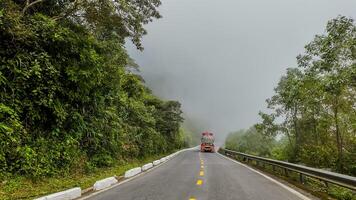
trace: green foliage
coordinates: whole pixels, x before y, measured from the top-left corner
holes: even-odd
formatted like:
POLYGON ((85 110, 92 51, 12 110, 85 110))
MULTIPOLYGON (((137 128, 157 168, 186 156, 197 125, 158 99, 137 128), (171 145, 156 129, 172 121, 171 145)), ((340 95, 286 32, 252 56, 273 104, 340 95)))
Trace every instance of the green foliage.
MULTIPOLYGON (((353 20, 345 17, 340 16, 328 22, 325 35, 319 35, 305 47, 306 53, 297 57, 299 68, 289 68, 286 74, 282 76, 275 90, 275 95, 267 100, 268 108, 271 109, 271 114, 260 113, 262 122, 255 126, 259 133, 266 137, 283 137, 276 145, 269 150, 274 158, 305 164, 312 167, 329 168, 335 171, 352 175, 356 175, 355 165, 356 145, 356 106, 356 72, 356 26, 353 20)), ((231 138, 236 143, 238 143, 237 147, 243 151, 261 155, 264 150, 257 150, 252 141, 248 143, 247 148, 243 149, 243 142, 248 141, 245 137, 231 138)), ((234 142, 227 140, 227 146, 234 142)))
MULTIPOLYGON (((100 40, 104 40, 115 37, 118 42, 123 43, 125 38, 129 37, 138 49, 143 49, 141 42, 141 37, 147 33, 143 26, 156 18, 160 18, 161 17, 156 8, 161 4, 160 0, 145 0, 141 1, 131 0, 83 0, 79 1, 67 0, 53 0, 49 1, 41 0, 14 0, 10 1, 17 6, 20 14, 26 16, 32 15, 35 13, 40 13, 56 21, 68 20, 75 24, 78 24, 87 29, 100 40)), ((10 0, 2 0, 7 4, 10 0)))
POLYGON ((259 133, 253 126, 252 128, 251 128, 247 130, 240 130, 236 132, 230 133, 226 139, 225 145, 227 149, 230 149, 246 153, 260 156, 269 157, 271 156, 271 150, 274 146, 276 141, 275 141, 273 137, 268 137, 259 133))
POLYGON ((0 176, 18 174, 35 178, 63 173, 72 173, 71 169, 93 170, 97 167, 109 167, 119 160, 125 160, 137 157, 141 158, 156 154, 168 152, 186 145, 185 137, 179 129, 182 121, 180 103, 173 101, 163 101, 153 95, 139 76, 131 72, 127 67, 135 65, 124 49, 124 38, 131 37, 140 49, 139 39, 145 32, 143 25, 159 15, 155 9, 161 3, 157 0, 150 1, 24 1, 0 0, 0 38, 2 42, 0 46, 0 146, 0 176), (77 16, 79 12, 84 15, 77 16))
POLYGON ((184 120, 185 119, 182 125, 182 128, 185 133, 186 133, 185 135, 190 137, 189 147, 190 146, 195 146, 200 144, 201 140, 201 132, 204 131, 206 126, 202 124, 201 123, 199 120, 192 118, 188 116, 184 116, 184 120))
POLYGON ((344 189, 344 188, 336 186, 333 186, 332 188, 331 186, 328 192, 329 195, 337 199, 342 200, 355 200, 356 197, 353 191, 347 190, 344 189))

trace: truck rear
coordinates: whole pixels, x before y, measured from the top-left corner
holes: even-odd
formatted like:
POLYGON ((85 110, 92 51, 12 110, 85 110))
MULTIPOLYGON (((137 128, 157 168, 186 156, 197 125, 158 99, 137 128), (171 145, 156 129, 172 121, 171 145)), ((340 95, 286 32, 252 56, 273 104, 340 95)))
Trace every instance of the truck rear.
POLYGON ((208 132, 204 132, 202 133, 201 142, 201 152, 215 152, 214 142, 214 138, 213 133, 208 132))

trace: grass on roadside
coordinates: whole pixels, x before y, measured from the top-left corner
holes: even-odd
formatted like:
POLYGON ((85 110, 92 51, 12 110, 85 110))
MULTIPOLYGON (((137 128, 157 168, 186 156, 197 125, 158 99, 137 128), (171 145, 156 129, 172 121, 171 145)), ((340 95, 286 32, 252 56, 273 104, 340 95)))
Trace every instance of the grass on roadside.
POLYGON ((141 166, 146 163, 151 162, 164 156, 165 155, 158 155, 143 159, 130 161, 129 163, 117 165, 113 167, 103 168, 98 169, 90 173, 86 174, 75 174, 63 176, 62 177, 58 176, 54 177, 44 178, 38 181, 34 181, 30 179, 23 177, 12 177, 11 179, 0 182, 0 199, 4 200, 23 199, 32 199, 71 188, 76 187, 80 187, 83 189, 91 187, 96 181, 101 179, 115 175, 123 175, 126 170, 136 167, 141 166))

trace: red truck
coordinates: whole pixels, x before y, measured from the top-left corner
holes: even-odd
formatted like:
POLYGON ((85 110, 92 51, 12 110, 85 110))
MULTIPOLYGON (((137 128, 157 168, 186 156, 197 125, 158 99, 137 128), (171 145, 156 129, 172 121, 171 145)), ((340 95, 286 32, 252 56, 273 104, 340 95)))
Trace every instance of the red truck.
POLYGON ((201 138, 201 146, 200 144, 201 148, 201 152, 215 152, 214 142, 214 138, 213 133, 209 132, 203 132, 201 138))

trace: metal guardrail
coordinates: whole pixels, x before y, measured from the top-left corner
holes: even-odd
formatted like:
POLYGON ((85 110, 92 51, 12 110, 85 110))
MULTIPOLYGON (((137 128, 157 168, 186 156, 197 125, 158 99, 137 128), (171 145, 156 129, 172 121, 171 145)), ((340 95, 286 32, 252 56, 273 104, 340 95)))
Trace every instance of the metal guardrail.
POLYGON ((284 169, 286 177, 288 174, 288 170, 299 173, 300 180, 303 184, 304 180, 304 176, 308 176, 319 180, 324 182, 325 184, 330 183, 334 184, 356 191, 356 177, 345 175, 324 170, 304 166, 276 160, 255 156, 226 149, 220 148, 219 152, 228 156, 240 156, 243 160, 248 162, 252 160, 256 161, 256 164, 260 162, 266 164, 272 165, 274 169, 274 167, 278 167, 284 169))

